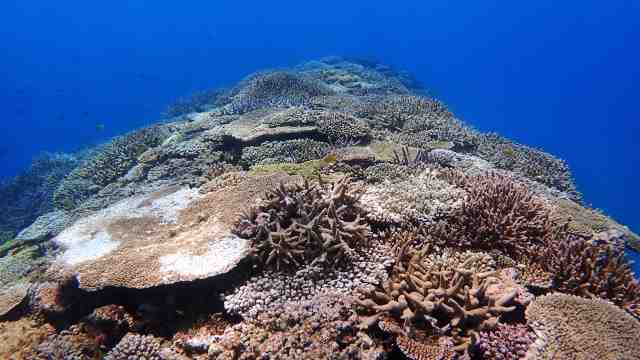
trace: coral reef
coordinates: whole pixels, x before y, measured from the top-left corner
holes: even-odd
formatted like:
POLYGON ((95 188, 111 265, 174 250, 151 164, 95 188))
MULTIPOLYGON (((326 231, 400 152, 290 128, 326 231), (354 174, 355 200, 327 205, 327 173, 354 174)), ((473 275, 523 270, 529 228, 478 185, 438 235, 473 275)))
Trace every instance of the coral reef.
POLYGON ((239 236, 252 239, 255 253, 264 265, 279 270, 288 267, 298 267, 303 263, 331 264, 340 262, 351 255, 355 248, 366 241, 369 229, 364 220, 364 214, 358 203, 363 191, 349 183, 349 178, 344 179, 328 188, 318 185, 312 185, 307 181, 302 184, 281 184, 275 189, 267 193, 261 205, 246 211, 237 224, 234 231, 239 236))
POLYGON ((637 359, 640 352, 640 342, 637 337, 640 327, 640 322, 617 307, 603 300, 588 299, 562 294, 552 294, 537 298, 526 310, 527 322, 535 330, 537 337, 528 354, 529 358, 586 359, 637 359))
POLYGON ((449 266, 429 266, 442 261, 424 261, 431 249, 429 245, 419 250, 407 246, 408 241, 399 248, 397 262, 390 278, 375 290, 369 293, 365 299, 357 301, 369 314, 362 317, 361 328, 368 328, 387 319, 393 319, 396 323, 392 325, 384 325, 385 330, 414 340, 444 335, 450 337, 455 345, 452 349, 457 352, 467 352, 472 350, 478 340, 480 331, 491 330, 497 326, 502 315, 516 310, 518 302, 518 289, 511 286, 503 286, 503 280, 493 271, 483 272, 473 269, 473 263, 478 261, 476 256, 470 257, 459 265, 454 261, 444 262, 449 266))
POLYGON ((582 197, 578 193, 571 177, 569 169, 565 162, 539 150, 523 145, 511 142, 497 134, 491 133, 480 137, 478 149, 478 154, 482 157, 494 164, 498 168, 510 170, 547 185, 558 189, 569 194, 572 199, 578 200, 582 197))
POLYGON ((546 271, 553 274, 553 288, 562 292, 590 298, 597 297, 609 300, 635 314, 640 317, 640 284, 632 272, 624 253, 624 244, 618 244, 596 238, 588 240, 571 235, 563 241, 549 243, 545 250, 543 258, 543 265, 546 271))
POLYGON ((79 159, 73 155, 57 153, 45 153, 33 159, 28 169, 9 181, 0 184, 0 244, 7 240, 12 239, 19 231, 28 226, 37 218, 53 209, 53 195, 58 185, 63 179, 78 163, 79 159))
POLYGON ((172 104, 168 105, 163 114, 164 117, 173 118, 178 116, 196 112, 203 112, 217 104, 221 101, 226 91, 220 88, 213 88, 195 92, 187 96, 176 99, 172 104))
POLYGON ((133 358, 142 358, 150 360, 161 360, 160 351, 160 342, 152 336, 146 336, 129 333, 123 337, 121 341, 106 355, 105 360, 127 360, 133 358))
POLYGON ((418 174, 407 179, 395 181, 385 181, 378 185, 369 186, 362 200, 368 213, 368 218, 380 222, 400 224, 404 222, 415 223, 428 223, 433 222, 453 212, 462 205, 465 194, 463 190, 440 179, 437 170, 426 169, 418 174))
POLYGON ((444 172, 443 177, 456 184, 466 191, 467 195, 462 205, 440 229, 436 229, 439 237, 450 246, 488 250, 499 250, 517 260, 541 255, 540 247, 544 244, 544 239, 553 235, 556 225, 550 219, 549 209, 544 201, 536 196, 523 184, 508 177, 493 173, 469 177, 458 171, 444 172))
POLYGON ((259 108, 270 107, 286 107, 300 105, 304 105, 310 102, 311 98, 324 95, 331 95, 333 92, 330 88, 315 80, 295 73, 282 71, 255 74, 244 80, 231 98, 230 103, 224 106, 224 112, 229 113, 242 114, 259 108))
POLYGON ((516 324, 512 325, 506 324, 500 324, 497 328, 492 331, 484 331, 480 333, 480 337, 477 346, 483 357, 487 359, 512 360, 518 360, 525 357, 529 348, 536 338, 535 334, 529 330, 528 326, 521 324, 516 324))
POLYGON ((640 245, 640 237, 602 213, 582 205, 566 164, 551 155, 469 127, 437 99, 427 96, 410 76, 376 61, 329 57, 288 69, 255 73, 228 90, 205 91, 171 105, 160 123, 114 138, 106 144, 72 155, 44 155, 26 173, 0 185, 0 358, 53 359, 299 359, 518 359, 522 358, 603 359, 636 359, 639 352, 640 286, 624 256, 625 247, 640 245))
POLYGON ((248 146, 242 149, 242 162, 250 165, 289 162, 297 163, 317 159, 323 157, 329 150, 329 146, 327 143, 309 139, 296 139, 287 141, 273 142, 267 142, 263 143, 258 146, 248 146))
POLYGON ((152 126, 118 137, 106 144, 87 159, 67 176, 53 194, 53 200, 56 207, 62 209, 71 210, 91 195, 96 193, 102 188, 109 185, 119 177, 126 174, 137 162, 137 158, 150 147, 157 146, 169 135, 167 129, 162 126, 152 126))

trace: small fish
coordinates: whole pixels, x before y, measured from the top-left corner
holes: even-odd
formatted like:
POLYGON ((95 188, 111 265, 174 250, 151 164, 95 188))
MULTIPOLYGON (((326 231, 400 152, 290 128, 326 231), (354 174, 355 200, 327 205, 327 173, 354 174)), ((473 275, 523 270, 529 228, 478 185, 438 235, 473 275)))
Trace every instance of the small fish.
POLYGON ((65 115, 63 114, 59 114, 56 118, 56 120, 61 121, 63 121, 65 119, 65 115))
POLYGON ((101 132, 105 130, 105 124, 101 123, 97 123, 96 126, 96 130, 99 132, 101 132))
POLYGON ((322 160, 323 163, 328 164, 334 164, 337 160, 337 155, 334 153, 329 153, 331 154, 327 154, 322 160))
POLYGON ((83 117, 88 117, 89 116, 89 112, 87 111, 85 111, 82 113, 83 117))

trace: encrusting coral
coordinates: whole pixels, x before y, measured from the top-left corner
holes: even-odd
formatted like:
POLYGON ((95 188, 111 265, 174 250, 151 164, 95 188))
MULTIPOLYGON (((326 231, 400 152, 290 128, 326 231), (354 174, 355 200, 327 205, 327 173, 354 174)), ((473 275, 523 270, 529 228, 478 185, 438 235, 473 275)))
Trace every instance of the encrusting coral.
POLYGON ((302 184, 281 184, 275 189, 267 193, 261 204, 245 211, 233 231, 239 236, 252 239, 255 253, 265 266, 279 270, 289 267, 298 267, 304 263, 337 263, 350 255, 354 248, 366 241, 369 228, 364 219, 363 212, 358 203, 363 191, 349 182, 347 177, 329 187, 318 184, 313 185, 307 181, 302 184))

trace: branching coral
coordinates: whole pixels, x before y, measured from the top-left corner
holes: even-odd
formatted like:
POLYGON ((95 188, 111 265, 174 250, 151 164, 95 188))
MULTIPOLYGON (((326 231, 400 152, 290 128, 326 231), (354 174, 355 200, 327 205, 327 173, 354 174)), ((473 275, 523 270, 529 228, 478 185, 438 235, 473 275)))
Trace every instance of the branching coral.
POLYGON ((536 332, 538 338, 529 350, 527 359, 637 359, 640 352, 640 342, 637 335, 640 331, 640 322, 617 307, 605 301, 596 299, 586 299, 574 296, 561 294, 552 294, 537 298, 526 310, 527 322, 536 332))
POLYGON ((564 241, 551 242, 546 249, 543 264, 546 270, 553 274, 553 287, 560 291, 585 297, 598 297, 609 300, 635 314, 640 317, 640 284, 633 274, 629 262, 625 259, 624 250, 618 244, 601 241, 595 239, 587 240, 571 235, 564 241))
POLYGON ((359 303, 368 314, 362 317, 362 327, 366 328, 383 321, 387 330, 399 336, 404 336, 415 339, 444 335, 451 337, 456 345, 453 349, 458 352, 466 352, 478 339, 478 332, 495 328, 501 315, 516 310, 517 289, 503 286, 502 281, 494 271, 484 272, 470 270, 471 261, 466 261, 458 267, 442 270, 431 269, 426 261, 429 250, 428 245, 418 252, 405 244, 400 247, 396 266, 391 277, 359 303), (387 319, 395 320, 396 326, 387 325, 387 319))
POLYGON ((262 204, 246 211, 238 222, 234 232, 240 236, 253 239, 254 250, 265 266, 281 269, 299 266, 303 263, 337 263, 350 255, 354 248, 366 241, 369 229, 363 218, 364 214, 359 205, 362 189, 351 184, 346 177, 329 187, 313 185, 306 181, 302 185, 294 183, 288 184, 281 184, 275 189, 267 193, 262 204))
POLYGON ((525 185, 502 175, 492 173, 476 176, 465 176, 461 171, 449 171, 444 173, 447 180, 458 185, 467 191, 467 196, 459 210, 445 222, 434 228, 434 236, 446 242, 448 246, 488 250, 499 250, 518 261, 524 258, 533 258, 540 255, 540 248, 544 243, 544 239, 555 234, 557 226, 550 220, 549 211, 545 203, 534 195, 525 185))

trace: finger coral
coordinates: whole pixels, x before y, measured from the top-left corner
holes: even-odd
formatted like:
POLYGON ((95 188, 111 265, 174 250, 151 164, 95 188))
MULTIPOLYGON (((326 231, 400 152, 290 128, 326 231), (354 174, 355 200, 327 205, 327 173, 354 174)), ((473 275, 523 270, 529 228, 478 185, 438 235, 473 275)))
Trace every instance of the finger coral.
POLYGON ((355 247, 365 242, 370 229, 364 220, 363 212, 358 203, 363 190, 352 185, 347 177, 329 186, 313 185, 306 181, 302 185, 294 183, 288 184, 281 183, 278 187, 268 192, 260 205, 246 211, 236 225, 234 232, 239 236, 253 239, 254 252, 264 265, 279 270, 299 266, 304 263, 337 263, 350 255, 355 247))
POLYGON ((527 359, 629 359, 637 359, 640 352, 640 342, 637 335, 640 331, 640 322, 617 307, 608 302, 597 299, 586 299, 574 296, 561 294, 552 294, 537 298, 526 310, 527 322, 536 332, 538 338, 531 347, 527 359))
POLYGON ((470 349, 478 341, 478 332, 495 328, 498 324, 501 315, 516 310, 518 290, 501 286, 502 281, 494 271, 482 272, 470 270, 468 265, 473 261, 467 261, 459 266, 446 269, 431 269, 425 260, 430 248, 426 246, 420 250, 405 248, 399 251, 399 259, 390 278, 359 302, 367 314, 361 317, 362 322, 361 327, 368 328, 384 319, 393 319, 397 325, 384 327, 390 332, 414 339, 445 335, 452 338, 454 345, 453 350, 462 353, 470 349))

